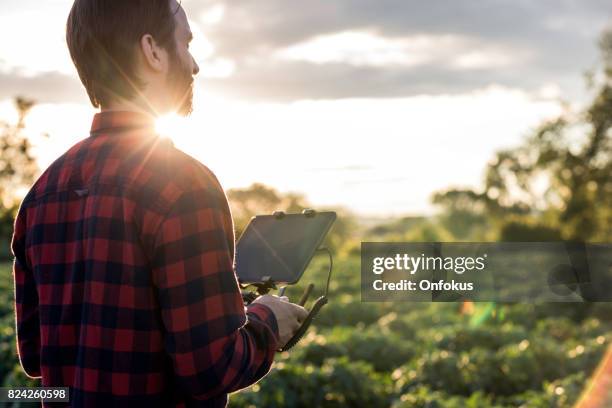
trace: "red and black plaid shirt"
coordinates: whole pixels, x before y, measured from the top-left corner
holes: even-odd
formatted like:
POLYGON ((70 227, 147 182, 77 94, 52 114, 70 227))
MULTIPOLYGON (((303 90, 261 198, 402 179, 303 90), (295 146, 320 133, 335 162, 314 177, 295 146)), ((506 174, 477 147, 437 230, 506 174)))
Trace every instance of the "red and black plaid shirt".
POLYGON ((105 112, 94 115, 91 136, 72 147, 45 171, 24 199, 16 220, 13 241, 17 340, 20 362, 29 377, 42 377, 42 386, 69 386, 71 406, 130 406, 226 406, 228 393, 249 386, 269 372, 278 344, 278 324, 270 308, 257 304, 244 307, 234 269, 234 230, 226 196, 214 174, 198 161, 173 147, 172 143, 155 135, 151 119, 146 115, 133 112, 105 112))

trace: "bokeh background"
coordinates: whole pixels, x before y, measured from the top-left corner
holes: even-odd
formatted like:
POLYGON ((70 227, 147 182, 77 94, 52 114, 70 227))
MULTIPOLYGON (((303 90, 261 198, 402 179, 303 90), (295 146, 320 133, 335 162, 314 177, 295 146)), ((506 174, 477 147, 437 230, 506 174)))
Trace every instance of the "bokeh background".
MULTIPOLYGON (((226 189, 239 235, 250 216, 275 210, 298 211, 306 207, 337 210, 340 216, 326 243, 335 253, 335 273, 331 288, 332 304, 325 308, 305 340, 291 352, 279 355, 269 376, 251 388, 231 396, 231 406, 571 407, 578 401, 612 407, 612 398, 601 384, 606 372, 605 353, 612 339, 612 305, 606 304, 360 303, 359 245, 361 241, 529 241, 574 240, 610 243, 612 234, 612 3, 603 0, 465 1, 332 0, 307 2, 226 0, 183 0, 195 38, 192 51, 202 70, 196 81, 194 114, 184 121, 170 115, 159 122, 159 132, 212 169, 226 189)), ((63 35, 71 1, 4 0, 0 4, 0 349, 0 385, 37 384, 21 372, 15 350, 13 298, 9 245, 13 219, 22 196, 43 169, 73 144, 87 136, 93 113, 68 54, 63 35)), ((304 278, 322 286, 326 270, 324 260, 315 259, 304 278)), ((289 297, 299 297, 303 284, 288 289, 289 297)))

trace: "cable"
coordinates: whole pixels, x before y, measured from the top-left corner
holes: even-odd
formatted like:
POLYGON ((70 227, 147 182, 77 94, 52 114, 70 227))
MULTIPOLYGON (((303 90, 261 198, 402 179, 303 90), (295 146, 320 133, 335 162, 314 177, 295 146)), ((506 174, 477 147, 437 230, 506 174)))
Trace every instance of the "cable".
POLYGON ((326 247, 322 247, 317 249, 317 252, 322 251, 327 253, 329 258, 329 265, 328 276, 324 294, 327 298, 331 277, 333 266, 333 257, 331 251, 326 247))

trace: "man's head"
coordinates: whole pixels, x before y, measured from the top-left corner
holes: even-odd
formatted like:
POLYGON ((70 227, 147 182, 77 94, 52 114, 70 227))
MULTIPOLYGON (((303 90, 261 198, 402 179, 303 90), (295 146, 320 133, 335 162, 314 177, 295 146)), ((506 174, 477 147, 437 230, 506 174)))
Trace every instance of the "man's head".
POLYGON ((75 0, 67 22, 66 38, 70 53, 93 106, 107 109, 128 104, 147 110, 157 115, 171 111, 186 115, 191 112, 193 93, 193 75, 197 74, 199 69, 188 49, 192 36, 185 12, 176 0, 128 0, 116 1, 94 0, 75 0))

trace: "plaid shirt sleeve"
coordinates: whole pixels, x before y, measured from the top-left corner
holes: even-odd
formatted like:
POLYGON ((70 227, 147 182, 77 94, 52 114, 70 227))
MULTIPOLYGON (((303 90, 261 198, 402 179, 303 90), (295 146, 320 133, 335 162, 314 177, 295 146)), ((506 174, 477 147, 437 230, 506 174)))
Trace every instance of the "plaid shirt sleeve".
POLYGON ((26 374, 33 378, 41 378, 40 353, 40 323, 38 301, 38 294, 33 274, 26 261, 25 248, 25 227, 24 212, 20 210, 15 222, 14 233, 11 246, 14 257, 13 269, 15 288, 15 300, 17 347, 20 362, 26 374))
POLYGON ((152 275, 158 294, 163 323, 165 327, 165 349, 172 359, 178 383, 194 398, 203 400, 244 388, 252 384, 269 372, 278 344, 278 326, 271 309, 264 305, 254 304, 245 309, 233 266, 233 249, 228 247, 227 215, 222 204, 204 188, 195 191, 184 192, 161 222, 154 239, 152 275))

